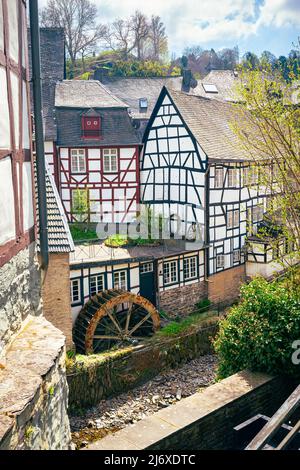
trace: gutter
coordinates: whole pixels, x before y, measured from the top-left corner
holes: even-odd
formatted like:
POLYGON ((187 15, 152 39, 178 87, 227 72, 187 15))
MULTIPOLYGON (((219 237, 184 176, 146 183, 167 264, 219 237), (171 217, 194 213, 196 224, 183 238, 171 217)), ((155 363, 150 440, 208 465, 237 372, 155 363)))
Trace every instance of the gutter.
POLYGON ((30 0, 30 26, 31 42, 33 98, 34 108, 35 133, 36 151, 37 186, 38 192, 39 232, 41 263, 41 268, 46 272, 49 264, 48 232, 47 213, 46 184, 45 173, 46 175, 45 162, 44 139, 42 112, 41 77, 40 50, 40 36, 39 25, 38 0, 30 0))

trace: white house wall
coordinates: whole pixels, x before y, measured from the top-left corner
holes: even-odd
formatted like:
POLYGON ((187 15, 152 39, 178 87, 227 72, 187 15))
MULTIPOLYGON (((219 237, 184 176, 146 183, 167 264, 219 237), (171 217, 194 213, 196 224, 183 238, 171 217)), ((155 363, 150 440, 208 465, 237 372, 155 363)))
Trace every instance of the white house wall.
POLYGON ((142 160, 140 177, 141 181, 141 202, 154 208, 152 209, 167 218, 174 214, 179 214, 184 225, 196 222, 204 224, 205 184, 205 174, 207 163, 206 157, 198 144, 189 132, 183 121, 167 94, 163 100, 150 129, 145 146, 142 160), (186 207, 191 206, 189 211, 186 207))
POLYGON ((89 189, 90 213, 90 222, 110 222, 118 223, 129 222, 135 219, 137 214, 139 198, 138 171, 138 154, 139 152, 137 147, 118 147, 118 172, 111 174, 104 172, 102 166, 102 149, 98 148, 85 148, 86 168, 86 172, 78 174, 72 173, 70 161, 71 148, 59 148, 60 172, 60 186, 62 201, 66 211, 69 221, 75 221, 71 213, 72 203, 72 191, 78 189, 89 189))

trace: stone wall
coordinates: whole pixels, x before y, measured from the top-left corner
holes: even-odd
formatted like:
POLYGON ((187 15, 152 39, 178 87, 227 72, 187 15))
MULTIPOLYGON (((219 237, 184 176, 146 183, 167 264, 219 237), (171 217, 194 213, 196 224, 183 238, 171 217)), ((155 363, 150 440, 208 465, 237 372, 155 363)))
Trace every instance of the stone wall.
POLYGON ((160 411, 131 426, 117 432, 89 445, 86 450, 138 450, 147 449, 163 451, 168 450, 176 451, 189 450, 230 450, 239 448, 238 436, 233 428, 258 414, 272 416, 279 407, 286 399, 295 387, 295 384, 282 377, 271 377, 265 374, 243 371, 209 387, 202 391, 182 400, 178 403, 160 411))
POLYGON ((70 390, 69 399, 70 408, 74 410, 95 405, 102 399, 113 396, 135 387, 150 379, 165 370, 176 367, 195 358, 208 353, 212 351, 211 339, 217 333, 217 319, 210 319, 206 324, 188 333, 173 337, 154 337, 142 346, 91 356, 80 356, 76 358, 75 366, 69 369, 67 376, 70 390))
POLYGON ((159 293, 159 308, 165 312, 172 317, 172 316, 183 315, 181 316, 187 315, 195 311, 195 304, 203 299, 207 298, 208 293, 206 281, 199 282, 166 290, 159 293))
POLYGON ((72 320, 70 294, 70 280, 69 253, 51 253, 49 259, 49 264, 42 290, 43 306, 43 312, 46 319, 63 332, 66 337, 66 346, 68 350, 73 348, 72 331, 72 320))
POLYGON ((221 272, 216 274, 209 277, 208 282, 208 296, 212 303, 224 302, 230 304, 239 297, 240 286, 245 282, 246 278, 245 268, 245 264, 241 265, 221 272))
POLYGON ((12 339, 21 327, 22 323, 28 315, 37 315, 41 314, 41 295, 40 276, 35 249, 35 244, 31 244, 29 247, 20 252, 0 269, 0 356, 2 350, 12 339))
POLYGON ((7 352, 5 368, 0 371, 0 450, 66 450, 71 448, 71 438, 67 411, 68 389, 65 371, 65 340, 63 334, 41 316, 29 319, 19 335, 14 339, 7 352))

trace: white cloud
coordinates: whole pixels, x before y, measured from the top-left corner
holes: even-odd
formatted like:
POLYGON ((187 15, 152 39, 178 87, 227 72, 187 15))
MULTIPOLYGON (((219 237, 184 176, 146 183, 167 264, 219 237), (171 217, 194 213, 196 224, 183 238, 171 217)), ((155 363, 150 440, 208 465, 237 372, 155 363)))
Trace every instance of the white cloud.
MULTIPOLYGON (((180 51, 188 45, 195 44, 206 46, 213 41, 221 42, 230 40, 233 44, 244 38, 257 34, 259 28, 293 26, 300 25, 300 0, 142 0, 93 0, 99 6, 99 21, 104 23, 109 22, 118 17, 129 17, 137 8, 148 15, 156 14, 160 15, 165 23, 169 37, 170 49, 180 51)), ((41 6, 45 6, 46 0, 38 0, 41 6)))

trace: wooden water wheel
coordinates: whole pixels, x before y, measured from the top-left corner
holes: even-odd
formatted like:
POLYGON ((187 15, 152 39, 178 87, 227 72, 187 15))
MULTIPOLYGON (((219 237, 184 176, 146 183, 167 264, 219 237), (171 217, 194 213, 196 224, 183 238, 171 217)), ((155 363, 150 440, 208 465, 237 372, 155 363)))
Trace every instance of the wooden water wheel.
POLYGON ((160 321, 159 314, 151 302, 141 296, 128 292, 116 289, 112 289, 100 293, 94 296, 88 301, 79 314, 74 327, 73 336, 77 352, 87 354, 98 353, 116 347, 120 347, 132 344, 136 344, 146 338, 151 336, 160 326, 160 321))

